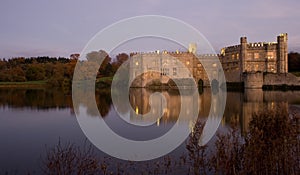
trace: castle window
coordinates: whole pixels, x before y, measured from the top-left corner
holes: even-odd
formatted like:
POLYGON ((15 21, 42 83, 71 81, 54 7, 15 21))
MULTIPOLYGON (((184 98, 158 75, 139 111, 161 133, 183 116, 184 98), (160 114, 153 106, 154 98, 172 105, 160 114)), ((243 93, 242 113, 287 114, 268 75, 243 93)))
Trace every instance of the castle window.
POLYGON ((201 67, 201 64, 199 63, 198 62, 197 67, 201 67))
POLYGON ((273 73, 276 73, 276 68, 273 68, 271 69, 273 73))
POLYGON ((268 60, 269 59, 273 59, 274 55, 273 52, 268 52, 267 55, 268 60))
POLYGON ((190 63, 190 61, 187 61, 186 64, 189 65, 190 63))
POLYGON ((236 59, 235 58, 235 55, 233 53, 232 55, 232 60, 236 59))
POLYGON ((137 67, 139 65, 138 61, 136 61, 135 64, 137 67))
POLYGON ((162 73, 162 75, 169 75, 169 68, 163 68, 162 73))
POLYGON ((239 54, 237 52, 236 57, 237 61, 239 58, 239 54))
POLYGON ((248 59, 252 59, 253 58, 253 54, 252 53, 248 53, 248 59))
POLYGON ((217 68, 217 64, 215 63, 213 63, 212 66, 213 67, 215 68, 216 66, 217 68))
POLYGON ((259 53, 254 53, 254 59, 259 59, 259 53))
POLYGON ((173 76, 176 76, 177 74, 177 68, 173 68, 173 76))

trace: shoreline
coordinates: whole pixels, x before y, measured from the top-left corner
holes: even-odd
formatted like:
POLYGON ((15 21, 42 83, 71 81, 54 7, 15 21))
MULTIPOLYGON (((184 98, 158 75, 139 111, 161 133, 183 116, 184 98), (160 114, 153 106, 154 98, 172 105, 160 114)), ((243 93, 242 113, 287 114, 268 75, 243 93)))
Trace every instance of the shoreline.
POLYGON ((45 88, 49 87, 49 84, 48 86, 47 81, 28 81, 24 82, 0 82, 0 88, 45 88))
MULTIPOLYGON (((55 88, 55 87, 48 84, 47 81, 29 81, 25 82, 0 82, 0 88, 50 88, 55 88)), ((282 84, 283 85, 264 85, 262 89, 260 90, 265 91, 284 91, 282 92, 289 91, 300 91, 300 86, 298 86, 282 84)), ((227 92, 233 92, 237 91, 238 92, 244 92, 245 90, 246 89, 242 86, 244 85, 240 83, 237 84, 227 83, 227 92)), ((143 88, 151 90, 166 90, 181 89, 179 88, 167 86, 150 86, 148 87, 129 87, 132 88, 143 88)), ((99 81, 94 85, 96 85, 96 89, 103 89, 110 88, 111 86, 111 82, 107 81, 99 81)), ((210 88, 208 87, 198 87, 198 89, 206 88, 210 88)), ((187 87, 183 89, 191 89, 187 87)))

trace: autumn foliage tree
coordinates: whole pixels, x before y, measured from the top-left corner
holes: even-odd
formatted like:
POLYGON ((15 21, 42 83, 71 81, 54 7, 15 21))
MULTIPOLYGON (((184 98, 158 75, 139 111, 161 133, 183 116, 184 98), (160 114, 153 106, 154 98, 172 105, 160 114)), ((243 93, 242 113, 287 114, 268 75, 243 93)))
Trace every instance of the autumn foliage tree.
MULTIPOLYGON (((112 77, 115 73, 121 66, 124 63, 129 59, 128 55, 124 53, 117 55, 114 60, 104 51, 93 51, 84 56, 88 59, 86 61, 79 60, 80 56, 79 54, 74 54, 70 55, 70 58, 58 57, 46 57, 48 56, 26 58, 22 57, 7 59, 0 59, 0 82, 14 82, 37 81, 46 81, 49 85, 59 87, 71 87, 75 67, 77 66, 82 75, 81 80, 87 80, 91 75, 96 74, 96 78, 108 77, 112 77), (98 64, 99 59, 103 59, 101 65, 98 64)), ((128 76, 128 66, 123 66, 123 72, 122 76, 128 76)))

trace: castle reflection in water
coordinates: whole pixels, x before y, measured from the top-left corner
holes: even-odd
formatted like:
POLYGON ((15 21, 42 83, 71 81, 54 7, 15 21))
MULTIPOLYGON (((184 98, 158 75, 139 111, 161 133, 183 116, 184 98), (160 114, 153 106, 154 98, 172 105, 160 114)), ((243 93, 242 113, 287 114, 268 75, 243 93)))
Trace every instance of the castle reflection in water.
MULTIPOLYGON (((204 88, 199 94, 198 101, 194 91, 186 90, 180 94, 175 90, 164 91, 158 92, 165 96, 165 101, 159 98, 151 98, 151 94, 155 94, 156 92, 142 88, 130 88, 129 97, 131 105, 126 105, 122 103, 118 106, 112 103, 110 90, 103 90, 95 93, 96 102, 99 110, 94 112, 90 94, 90 89, 83 89, 79 96, 82 102, 82 105, 86 107, 90 117, 97 117, 99 112, 104 119, 109 118, 115 114, 111 111, 116 109, 123 114, 130 113, 130 120, 134 122, 156 122, 156 125, 161 125, 169 123, 182 122, 188 122, 193 124, 198 113, 201 119, 205 120, 210 113, 211 103, 215 103, 217 95, 211 92, 211 88, 204 88), (147 117, 143 117, 134 113, 142 114, 151 113, 147 117), (182 119, 177 121, 180 112, 182 112, 182 119), (181 102, 185 104, 181 110, 181 102), (159 120, 156 119, 161 116, 163 117, 159 120), (199 112, 197 112, 197 107, 199 112)), ((227 99, 224 114, 222 117, 222 126, 228 126, 233 118, 239 122, 241 128, 244 132, 248 130, 248 125, 251 119, 252 114, 263 110, 276 108, 278 104, 285 106, 286 110, 296 107, 300 109, 300 91, 263 91, 260 89, 245 89, 244 92, 227 92, 227 99)), ((69 108, 72 115, 74 115, 74 110, 78 110, 78 106, 72 106, 72 96, 64 94, 61 90, 49 89, 0 89, 0 108, 10 108, 19 109, 24 108, 34 110, 44 110, 69 108)), ((216 109, 212 109, 213 113, 216 109)), ((125 95, 123 93, 119 95, 125 95)))
MULTIPOLYGON (((157 125, 172 122, 194 122, 195 111, 192 109, 197 109, 196 104, 198 103, 199 107, 199 117, 205 120, 208 117, 212 103, 217 100, 217 96, 212 93, 210 88, 205 88, 198 98, 198 102, 193 93, 186 89, 183 94, 179 94, 179 92, 175 90, 169 91, 163 91, 159 92, 165 97, 166 102, 166 106, 162 105, 165 103, 163 99, 150 98, 153 91, 143 88, 130 88, 130 102, 133 109, 130 116, 131 116, 130 120, 134 122, 143 122, 152 121, 162 116, 161 120, 157 120, 157 125), (147 116, 147 118, 136 115, 132 113, 145 114, 152 114, 147 116), (180 111, 184 117, 183 117, 182 121, 177 121, 180 111), (185 104, 181 110, 181 102, 185 104)), ((227 92, 227 100, 223 118, 222 119, 222 126, 230 124, 231 119, 236 119, 240 125, 241 130, 244 132, 248 130, 248 125, 251 119, 252 114, 269 109, 275 109, 277 105, 284 106, 288 111, 291 104, 299 104, 300 100, 300 92, 291 91, 287 92, 275 91, 264 91, 260 89, 245 89, 244 93, 238 92, 227 92)))

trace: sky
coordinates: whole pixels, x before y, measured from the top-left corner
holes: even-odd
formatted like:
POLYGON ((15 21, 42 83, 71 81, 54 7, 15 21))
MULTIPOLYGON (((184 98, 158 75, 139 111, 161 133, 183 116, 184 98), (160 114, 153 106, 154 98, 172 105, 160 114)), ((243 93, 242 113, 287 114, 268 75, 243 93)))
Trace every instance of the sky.
MULTIPOLYGON (((99 31, 112 24, 126 18, 142 15, 161 15, 176 18, 185 22, 191 25, 202 33, 208 40, 217 52, 223 47, 238 44, 240 36, 247 36, 249 42, 258 42, 262 41, 271 42, 276 41, 276 36, 282 33, 288 33, 289 51, 296 51, 300 52, 300 0, 253 0, 249 1, 243 0, 177 0, 111 0, 107 1, 101 0, 82 1, 78 0, 28 0, 24 1, 8 0, 1 0, 0 5, 0 58, 8 58, 22 56, 26 57, 37 56, 63 56, 67 57, 73 53, 80 53, 89 40, 99 31)), ((166 49, 171 49, 176 50, 176 44, 171 45, 166 49)), ((132 51, 139 49, 132 44, 132 51)), ((131 50, 122 50, 121 47, 118 51, 130 52, 131 50)), ((148 49, 157 49, 152 46, 148 49)))

